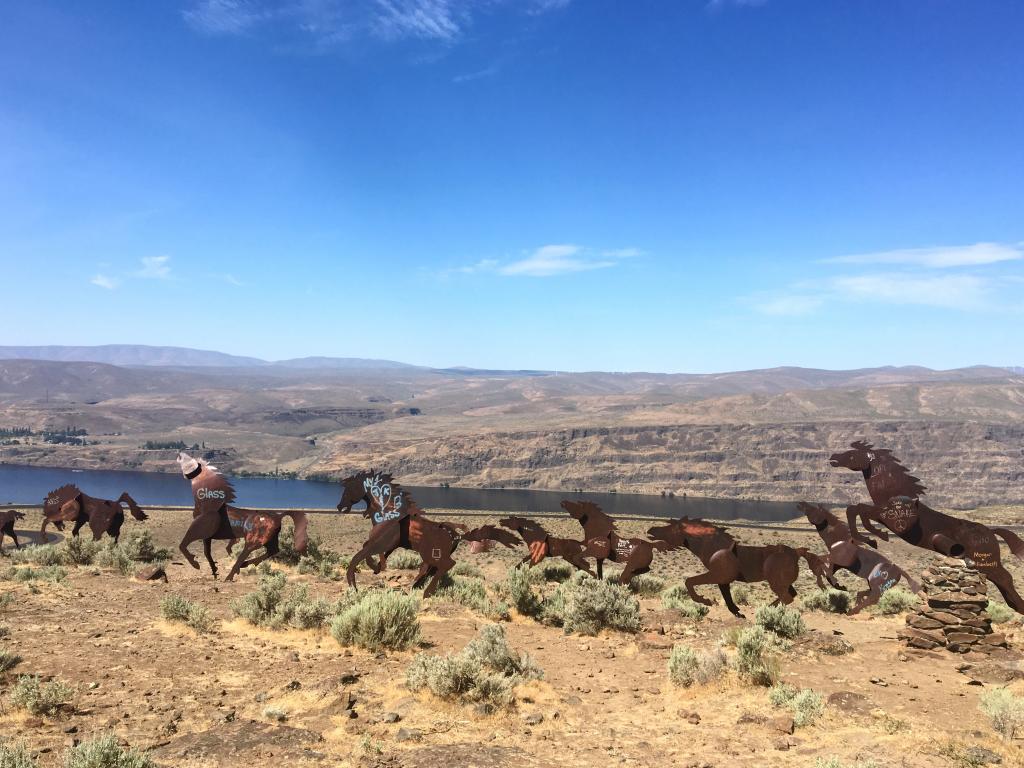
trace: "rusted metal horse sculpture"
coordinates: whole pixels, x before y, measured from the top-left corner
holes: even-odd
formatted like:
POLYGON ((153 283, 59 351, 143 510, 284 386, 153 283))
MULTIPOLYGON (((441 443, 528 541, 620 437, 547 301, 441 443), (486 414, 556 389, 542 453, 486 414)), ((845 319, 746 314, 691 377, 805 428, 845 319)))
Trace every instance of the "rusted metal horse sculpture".
MULTIPOLYGON (((413 585, 414 589, 424 586, 423 597, 429 597, 434 593, 443 577, 455 564, 452 554, 461 541, 495 540, 510 548, 517 546, 519 542, 514 536, 494 526, 486 525, 470 530, 463 526, 433 521, 427 518, 407 490, 391 480, 383 481, 384 475, 378 473, 374 476, 383 483, 378 487, 372 487, 375 481, 371 479, 369 494, 371 502, 366 513, 374 523, 369 538, 351 560, 346 575, 348 585, 356 589, 355 574, 359 564, 376 555, 384 559, 398 547, 416 551, 421 557, 422 563, 413 585)), ((339 510, 343 511, 344 504, 339 504, 339 510)))
POLYGON ((16 548, 20 549, 20 544, 14 527, 15 521, 24 519, 25 514, 14 509, 11 509, 0 513, 0 548, 2 548, 3 540, 5 535, 10 536, 12 539, 16 548))
POLYGON ((862 546, 853 541, 850 528, 824 506, 800 501, 797 505, 816 530, 828 549, 828 556, 824 559, 827 573, 833 575, 840 569, 846 570, 866 580, 869 588, 856 593, 857 601, 847 615, 853 615, 878 602, 884 592, 895 587, 903 577, 913 592, 921 592, 921 586, 910 575, 879 552, 862 546))
POLYGON ((592 576, 596 576, 586 559, 585 545, 583 541, 568 539, 552 536, 538 523, 533 520, 515 516, 500 519, 500 525, 516 532, 528 546, 529 553, 519 564, 528 563, 533 567, 549 556, 562 558, 578 569, 584 571, 592 576))
POLYGON ((117 543, 125 518, 123 504, 128 506, 131 514, 136 520, 143 521, 148 517, 126 491, 116 500, 108 500, 91 497, 82 492, 77 486, 69 484, 60 487, 49 493, 44 500, 43 517, 40 533, 40 542, 46 542, 45 530, 48 524, 53 524, 62 531, 65 523, 74 521, 72 536, 77 537, 82 527, 88 524, 93 534, 93 539, 98 540, 104 533, 109 534, 117 543))
POLYGON ((618 563, 624 563, 624 569, 619 578, 619 584, 628 585, 633 576, 649 572, 655 548, 653 543, 641 538, 624 538, 618 535, 615 521, 601 510, 599 505, 593 502, 563 500, 560 505, 584 528, 585 557, 595 557, 597 566, 597 578, 603 579, 603 563, 605 559, 618 563))
POLYGON ((853 541, 878 546, 858 531, 857 522, 858 516, 866 530, 885 541, 889 539, 888 533, 875 527, 872 521, 881 523, 907 543, 966 561, 997 587, 1007 604, 1019 613, 1024 614, 1024 598, 1016 591, 1011 574, 1002 566, 998 536, 1004 540, 1017 559, 1024 559, 1024 542, 1013 532, 1004 528, 991 528, 983 524, 958 518, 933 510, 920 500, 926 489, 889 450, 875 448, 869 443, 856 440, 848 451, 832 454, 830 464, 834 467, 843 467, 863 474, 872 503, 851 505, 846 510, 853 541))
POLYGON ((647 531, 650 537, 666 544, 667 549, 686 548, 701 560, 708 572, 686 578, 684 583, 691 599, 706 606, 714 603, 696 593, 695 585, 717 584, 731 613, 739 617, 743 615, 733 601, 729 585, 734 582, 767 582, 777 598, 772 604, 790 604, 797 594, 793 586, 799 574, 799 558, 804 558, 815 575, 818 585, 824 589, 823 577, 836 586, 832 575, 827 575, 824 560, 805 549, 783 545, 751 546, 739 544, 723 529, 701 520, 684 517, 665 525, 652 527, 647 531))
POLYGON ((244 545, 225 581, 231 581, 241 568, 256 565, 277 554, 283 518, 288 515, 293 520, 295 548, 300 553, 305 551, 307 543, 307 515, 300 511, 275 512, 248 510, 231 506, 235 493, 233 486, 215 467, 193 458, 186 453, 178 453, 177 461, 185 478, 190 480, 194 499, 193 519, 179 546, 184 557, 195 569, 201 566, 187 548, 193 541, 203 540, 205 556, 215 579, 217 575, 217 568, 211 553, 211 543, 213 539, 232 541, 239 538, 244 539, 244 545), (265 549, 263 554, 247 560, 252 552, 261 547, 265 549))

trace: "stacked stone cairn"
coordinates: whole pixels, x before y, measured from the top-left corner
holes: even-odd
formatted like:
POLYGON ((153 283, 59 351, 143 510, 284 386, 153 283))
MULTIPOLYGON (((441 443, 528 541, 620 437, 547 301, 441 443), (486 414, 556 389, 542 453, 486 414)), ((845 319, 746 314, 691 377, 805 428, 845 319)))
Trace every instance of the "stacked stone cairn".
POLYGON ((987 582, 979 572, 958 559, 942 557, 935 560, 920 576, 927 598, 926 602, 907 616, 907 629, 899 636, 909 647, 928 650, 943 647, 953 653, 979 652, 988 654, 996 648, 1005 648, 1007 644, 1004 634, 993 633, 991 620, 986 612, 987 602, 987 582))

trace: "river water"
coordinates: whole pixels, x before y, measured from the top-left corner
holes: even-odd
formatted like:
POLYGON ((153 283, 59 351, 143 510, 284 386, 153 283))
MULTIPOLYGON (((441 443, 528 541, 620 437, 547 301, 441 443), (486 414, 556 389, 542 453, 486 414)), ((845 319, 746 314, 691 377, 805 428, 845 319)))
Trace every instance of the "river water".
MULTIPOLYGON (((563 513, 559 504, 564 498, 585 499, 598 503, 611 516, 676 517, 684 515, 719 520, 745 519, 771 522, 789 520, 798 514, 794 502, 750 501, 693 497, 667 497, 633 494, 591 493, 575 494, 569 492, 516 489, 445 488, 408 486, 418 503, 425 510, 445 508, 484 512, 563 513)), ((126 471, 78 470, 0 464, 0 504, 40 504, 48 492, 64 484, 73 483, 90 495, 103 498, 115 498, 127 490, 139 504, 192 506, 190 484, 179 474, 126 471)), ((239 505, 251 508, 300 508, 334 510, 340 498, 340 484, 310 480, 232 477, 239 505)))

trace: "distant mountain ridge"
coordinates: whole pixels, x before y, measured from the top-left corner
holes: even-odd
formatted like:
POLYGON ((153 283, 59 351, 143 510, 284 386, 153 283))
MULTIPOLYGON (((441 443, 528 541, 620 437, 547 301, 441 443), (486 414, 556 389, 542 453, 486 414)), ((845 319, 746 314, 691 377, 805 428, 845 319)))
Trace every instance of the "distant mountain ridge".
POLYGON ((304 369, 382 369, 415 368, 416 366, 394 361, 358 358, 312 357, 273 361, 252 357, 240 356, 214 351, 168 346, 114 344, 94 346, 0 346, 0 360, 33 360, 63 362, 89 362, 128 367, 259 367, 274 366, 304 369))

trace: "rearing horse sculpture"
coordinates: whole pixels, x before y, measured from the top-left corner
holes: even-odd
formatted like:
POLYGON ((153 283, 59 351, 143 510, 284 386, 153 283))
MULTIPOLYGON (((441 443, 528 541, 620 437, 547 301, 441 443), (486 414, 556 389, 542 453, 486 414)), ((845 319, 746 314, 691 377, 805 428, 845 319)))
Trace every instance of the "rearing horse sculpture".
POLYGON ((98 499, 85 494, 75 485, 69 483, 50 492, 44 500, 43 519, 40 531, 40 542, 46 542, 45 530, 48 524, 53 524, 62 531, 65 523, 74 521, 72 536, 77 537, 82 527, 88 524, 93 534, 93 539, 98 540, 106 532, 117 542, 125 517, 122 505, 127 505, 135 520, 144 521, 148 516, 125 491, 117 500, 98 499))
POLYGON ((847 507, 847 517, 853 540, 877 546, 857 530, 857 517, 867 530, 885 541, 889 539, 888 533, 875 527, 872 521, 881 523, 907 543, 952 557, 963 559, 996 586, 1009 606, 1024 615, 1024 599, 1016 591, 1011 574, 1002 565, 998 536, 1002 538, 1018 559, 1024 559, 1024 542, 1013 532, 1004 528, 991 528, 983 524, 954 517, 931 509, 919 499, 927 489, 887 449, 875 449, 870 443, 856 440, 848 451, 833 454, 830 458, 831 467, 842 467, 862 473, 873 504, 857 504, 847 507))
MULTIPOLYGON (((507 532, 488 524, 468 531, 464 526, 430 520, 424 515, 409 492, 382 473, 374 473, 363 479, 363 487, 369 498, 366 514, 374 522, 369 538, 351 560, 346 575, 348 585, 356 589, 355 574, 359 564, 374 555, 380 556, 382 565, 389 554, 399 547, 416 551, 421 557, 422 563, 413 585, 416 589, 426 584, 422 596, 429 597, 434 593, 443 577, 455 564, 452 555, 461 540, 474 541, 495 540, 510 548, 518 546, 518 540, 507 532)), ((345 491, 338 511, 351 511, 351 506, 361 499, 347 503, 352 494, 345 491)))
POLYGON ((804 548, 795 548, 784 545, 752 546, 739 544, 723 529, 699 519, 683 517, 666 525, 652 527, 647 531, 651 538, 665 543, 668 549, 686 548, 699 558, 708 572, 687 578, 684 583, 692 600, 705 605, 713 605, 711 601, 699 595, 694 588, 696 585, 717 584, 731 613, 742 618, 742 614, 731 597, 730 584, 735 581, 750 582, 766 581, 777 597, 773 604, 791 604, 797 593, 793 586, 799 575, 799 558, 804 558, 815 575, 819 587, 824 588, 823 577, 834 586, 838 586, 831 575, 827 574, 824 561, 804 548))
POLYGON ((612 562, 625 564, 619 579, 619 584, 628 585, 633 576, 649 572, 655 547, 651 542, 641 538, 624 538, 618 535, 615 521, 594 502, 562 500, 561 506, 583 526, 585 545, 584 556, 596 558, 598 580, 603 578, 603 563, 606 558, 612 562))
MULTIPOLYGON (((856 594, 857 601, 847 615, 853 615, 878 602, 884 592, 898 584, 903 577, 913 592, 921 592, 921 586, 910 575, 879 552, 859 545, 853 541, 849 527, 822 505, 799 502, 798 506, 816 530, 829 550, 825 562, 828 574, 834 575, 837 570, 844 569, 868 582, 868 588, 856 594)), ((839 585, 832 584, 837 588, 842 589, 839 585)))
POLYGON ((279 539, 283 517, 292 517, 296 552, 304 553, 307 545, 307 517, 303 511, 270 512, 243 509, 230 505, 235 498, 234 486, 217 469, 182 452, 178 454, 177 461, 184 477, 190 480, 194 499, 193 519, 178 548, 187 560, 197 571, 201 566, 187 548, 194 541, 203 540, 205 556, 215 579, 217 575, 217 568, 211 552, 212 539, 233 541, 238 538, 244 538, 244 546, 225 580, 230 582, 242 567, 257 565, 279 552, 279 539), (251 559, 247 559, 252 552, 261 547, 266 548, 263 554, 251 559))

